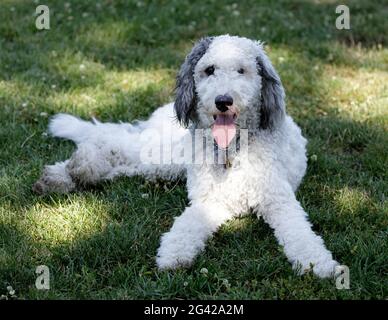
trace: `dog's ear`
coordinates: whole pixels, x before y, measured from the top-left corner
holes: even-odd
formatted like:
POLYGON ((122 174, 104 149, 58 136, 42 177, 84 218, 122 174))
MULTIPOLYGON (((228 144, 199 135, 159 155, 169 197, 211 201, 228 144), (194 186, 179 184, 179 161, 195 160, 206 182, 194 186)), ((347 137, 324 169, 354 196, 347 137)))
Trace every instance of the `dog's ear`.
POLYGON ((265 129, 272 128, 285 116, 285 93, 280 78, 266 54, 263 49, 261 43, 260 45, 259 55, 256 59, 257 63, 258 72, 261 77, 262 84, 261 91, 260 128, 265 129))
POLYGON ((179 71, 176 82, 176 97, 174 106, 177 118, 181 124, 187 127, 194 111, 197 102, 194 78, 194 68, 203 55, 204 55, 213 39, 212 37, 207 37, 201 39, 196 43, 191 51, 187 56, 179 71))

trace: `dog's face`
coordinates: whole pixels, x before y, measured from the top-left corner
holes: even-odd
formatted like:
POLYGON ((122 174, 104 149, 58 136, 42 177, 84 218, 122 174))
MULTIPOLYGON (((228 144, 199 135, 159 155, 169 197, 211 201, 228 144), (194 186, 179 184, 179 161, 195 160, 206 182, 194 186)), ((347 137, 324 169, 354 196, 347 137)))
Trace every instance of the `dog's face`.
POLYGON ((257 46, 251 41, 246 39, 217 37, 213 40, 208 49, 196 65, 194 69, 194 81, 198 100, 196 111, 199 122, 205 127, 209 127, 215 122, 215 118, 221 115, 228 115, 237 123, 244 126, 245 118, 248 114, 248 108, 256 108, 260 99, 261 79, 258 73, 256 60, 257 52, 257 46))
POLYGON ((285 112, 284 99, 284 91, 279 77, 269 60, 259 42, 239 37, 225 35, 212 38, 204 38, 195 45, 183 64, 177 79, 177 87, 175 109, 178 118, 184 125, 188 125, 190 121, 196 123, 199 128, 216 128, 232 130, 236 127, 250 129, 255 128, 266 129, 273 128, 285 112))

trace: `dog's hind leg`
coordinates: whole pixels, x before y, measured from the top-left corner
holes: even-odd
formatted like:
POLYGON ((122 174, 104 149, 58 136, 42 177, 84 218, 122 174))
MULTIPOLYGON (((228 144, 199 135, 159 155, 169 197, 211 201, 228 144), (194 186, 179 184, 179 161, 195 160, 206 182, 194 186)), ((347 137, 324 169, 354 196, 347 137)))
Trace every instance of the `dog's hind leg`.
POLYGON ((39 194, 44 194, 53 192, 58 193, 67 193, 72 191, 75 189, 76 185, 72 179, 67 168, 67 164, 70 162, 67 160, 62 162, 58 162, 53 165, 48 165, 44 167, 43 173, 39 180, 33 185, 33 191, 39 194))
POLYGON ((77 149, 68 160, 45 166, 42 176, 33 186, 33 191, 40 194, 53 193, 67 193, 72 191, 79 187, 94 185, 104 180, 109 180, 113 178, 110 174, 115 167, 125 163, 126 160, 121 151, 107 146, 102 148, 95 144, 87 143, 82 143, 77 146, 77 149))
POLYGON ((114 159, 115 151, 107 147, 103 148, 99 148, 97 145, 88 143, 82 143, 77 146, 77 150, 73 154, 67 163, 66 168, 73 181, 77 183, 77 185, 84 186, 91 185, 95 185, 106 178, 107 174, 111 171, 115 164, 114 159))
POLYGON ((134 124, 124 123, 102 123, 95 120, 88 122, 67 114, 58 114, 50 122, 49 131, 53 136, 72 140, 77 144, 77 149, 68 161, 46 167, 42 176, 34 186, 34 190, 39 193, 59 192, 64 193, 72 191, 78 186, 94 185, 103 180, 110 180, 121 175, 131 176, 136 175, 141 175, 151 180, 160 179, 176 179, 185 172, 183 165, 176 164, 171 161, 150 163, 141 156, 148 153, 143 150, 157 151, 161 148, 169 150, 166 146, 179 147, 188 131, 178 126, 173 120, 173 104, 169 104, 156 110, 148 120, 138 122, 134 124))

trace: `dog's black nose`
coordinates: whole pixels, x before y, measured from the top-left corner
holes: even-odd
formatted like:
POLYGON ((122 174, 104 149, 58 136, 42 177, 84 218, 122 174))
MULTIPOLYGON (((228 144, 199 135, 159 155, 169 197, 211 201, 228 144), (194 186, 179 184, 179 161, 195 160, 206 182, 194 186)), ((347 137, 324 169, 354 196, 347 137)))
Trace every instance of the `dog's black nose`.
POLYGON ((226 112, 228 110, 228 106, 231 106, 233 103, 233 99, 230 95, 226 94, 224 95, 220 95, 215 98, 215 100, 216 108, 222 112, 226 112))

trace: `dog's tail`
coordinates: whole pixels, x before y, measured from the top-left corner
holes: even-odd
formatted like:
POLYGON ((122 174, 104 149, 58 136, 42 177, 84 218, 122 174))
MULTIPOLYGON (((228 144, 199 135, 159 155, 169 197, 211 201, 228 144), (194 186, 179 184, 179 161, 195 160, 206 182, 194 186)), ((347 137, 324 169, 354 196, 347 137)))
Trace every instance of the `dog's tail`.
POLYGON ((95 129, 95 125, 94 123, 82 120, 74 116, 67 114, 61 113, 54 116, 51 120, 49 124, 49 133, 56 137, 65 138, 73 141, 77 143, 84 141, 86 137, 93 133, 95 129))

